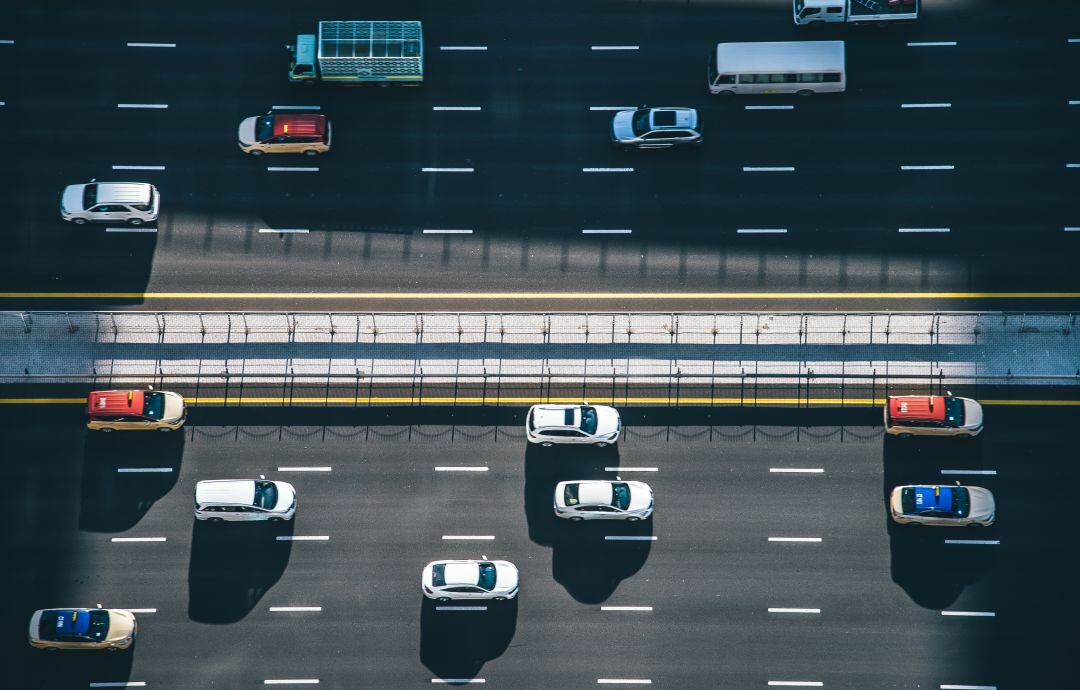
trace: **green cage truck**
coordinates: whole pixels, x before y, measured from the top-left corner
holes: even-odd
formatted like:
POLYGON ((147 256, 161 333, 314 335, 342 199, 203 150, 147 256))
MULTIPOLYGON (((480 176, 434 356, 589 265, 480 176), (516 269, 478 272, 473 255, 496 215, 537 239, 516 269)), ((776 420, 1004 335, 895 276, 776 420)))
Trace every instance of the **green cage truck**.
POLYGON ((292 54, 289 76, 289 81, 298 83, 333 82, 351 84, 369 83, 419 85, 423 80, 423 41, 421 21, 319 21, 317 34, 299 34, 294 45, 286 46, 292 54))

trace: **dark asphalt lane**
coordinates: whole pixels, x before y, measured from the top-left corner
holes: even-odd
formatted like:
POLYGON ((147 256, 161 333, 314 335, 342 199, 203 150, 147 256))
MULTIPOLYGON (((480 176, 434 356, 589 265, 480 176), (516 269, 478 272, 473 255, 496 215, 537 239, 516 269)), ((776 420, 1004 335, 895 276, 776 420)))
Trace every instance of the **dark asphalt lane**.
MULTIPOLYGON (((325 16, 356 15, 355 3, 300 8, 264 6, 263 11, 206 6, 84 9, 29 2, 9 26, 11 69, 0 75, 0 123, 14 134, 13 173, 0 198, 15 213, 0 271, 3 291, 241 292, 494 291, 782 291, 1072 291, 1075 216, 1076 176, 1065 167, 1077 145, 1075 47, 1064 40, 1078 17, 1074 3, 1044 3, 1036 10, 1000 6, 971 11, 937 7, 915 26, 881 29, 794 27, 786 1, 759 6, 739 3, 558 3, 510 12, 501 4, 395 3, 395 11, 425 20, 428 82, 416 90, 304 88, 286 84, 284 44, 325 16), (703 56, 716 40, 841 39, 847 41, 850 90, 841 96, 794 100, 794 111, 745 111, 744 105, 786 103, 793 99, 711 99, 703 90, 703 56), (56 196, 63 185, 82 180, 138 177, 158 183, 165 201, 157 236, 106 235, 100 228, 71 230, 56 219, 56 196), (700 153, 620 155, 606 144, 608 113, 587 108, 643 103, 689 104, 703 110, 709 141, 700 153), (319 104, 335 123, 334 151, 313 161, 279 157, 246 159, 233 148, 237 122, 274 104, 319 104), (630 228, 633 236, 582 240, 585 229, 630 228), (424 228, 473 229, 476 237, 418 236, 424 228), (318 173, 269 173, 266 165, 318 165, 318 173), (128 49, 126 41, 176 41, 176 49, 128 49), (743 173, 743 166, 794 165, 795 173, 743 173), (901 228, 950 227, 950 236, 899 234, 901 228), (904 102, 951 102, 948 110, 900 109, 904 102), (634 174, 581 173, 582 167, 635 167, 634 174), (738 235, 737 229, 787 228, 784 236, 738 235), (954 47, 909 48, 906 41, 956 40, 954 47), (120 110, 121 103, 168 103, 168 110, 120 110), (954 171, 900 171, 901 165, 956 165, 954 171), (165 171, 112 171, 111 165, 166 165, 165 171), (475 173, 421 173, 421 167, 475 167, 475 173), (259 228, 307 228, 309 235, 259 234, 259 228), (432 112, 446 105, 479 105, 483 112, 432 112), (484 52, 440 51, 441 45, 487 45, 484 52), (591 51, 591 45, 639 45, 638 51, 591 51), (73 71, 70 65, 91 60, 96 69, 73 71)), ((212 300, 193 297, 183 301, 126 300, 141 306, 218 308, 212 300)), ((679 308, 669 301, 626 298, 624 308, 679 308)), ((788 308, 787 301, 761 297, 739 308, 788 308)), ((905 307, 955 306, 947 297, 930 295, 905 307)), ((372 308, 372 301, 327 299, 326 307, 372 308)), ((240 301, 246 309, 297 306, 280 298, 272 302, 240 301)), ((810 297, 798 307, 833 308, 831 300, 810 297)), ((1008 306, 1044 309, 1047 303, 1029 299, 1008 306)), ((492 299, 469 308, 507 308, 492 299)))
POLYGON ((439 410, 372 411, 349 424, 283 426, 217 411, 214 425, 196 424, 171 437, 94 436, 81 431, 79 409, 8 409, 0 413, 9 461, 7 486, 17 508, 4 538, 11 563, 3 643, 11 652, 7 678, 42 687, 85 687, 86 682, 146 681, 148 686, 253 687, 266 679, 317 678, 328 687, 429 685, 433 677, 484 678, 488 685, 531 688, 591 685, 598 678, 647 678, 664 687, 762 687, 767 680, 821 680, 827 688, 934 687, 942 683, 1034 687, 1066 678, 1072 613, 1078 603, 1069 573, 1077 566, 1069 499, 1052 496, 1076 481, 1069 441, 1059 436, 1076 415, 1049 409, 988 409, 984 438, 971 443, 893 443, 851 411, 811 423, 803 413, 750 413, 737 425, 709 420, 707 413, 634 410, 618 449, 526 450, 517 410, 461 413, 439 410), (54 661, 25 647, 25 618, 36 607, 97 603, 158 611, 140 615, 142 637, 131 655, 58 655, 54 661), (957 480, 989 486, 998 498, 999 525, 986 530, 893 529, 886 520, 882 498, 894 484, 957 480), (483 612, 442 612, 422 603, 416 580, 421 566, 432 558, 481 556, 515 561, 523 575, 520 601, 483 612), (198 479, 262 475, 294 482, 300 499, 297 520, 284 528, 194 525, 190 496, 198 479), (550 514, 551 489, 558 479, 616 476, 648 481, 657 493, 657 515, 645 525, 560 526, 550 514), (944 538, 1001 540, 997 546, 945 545, 944 538), (941 469, 996 470, 995 476, 942 476, 941 469), (172 467, 173 473, 116 473, 118 467, 172 467), (607 542, 604 535, 656 536, 655 542, 607 542), (488 466, 489 472, 435 472, 434 466, 488 466), (113 543, 113 537, 167 537, 165 543, 113 543), (768 537, 821 537, 821 543, 770 542, 768 537), (322 606, 319 612, 271 612, 281 606, 322 606), (942 616, 941 611, 994 612, 996 617, 942 616), (278 536, 329 536, 327 541, 277 541, 278 536), (818 608, 820 613, 769 613, 768 608, 818 608), (651 606, 653 611, 604 611, 601 606, 651 606), (442 536, 493 536, 491 541, 445 541, 442 536), (277 471, 295 466, 332 467, 330 472, 277 471), (770 468, 822 469, 818 474, 770 472, 770 468))

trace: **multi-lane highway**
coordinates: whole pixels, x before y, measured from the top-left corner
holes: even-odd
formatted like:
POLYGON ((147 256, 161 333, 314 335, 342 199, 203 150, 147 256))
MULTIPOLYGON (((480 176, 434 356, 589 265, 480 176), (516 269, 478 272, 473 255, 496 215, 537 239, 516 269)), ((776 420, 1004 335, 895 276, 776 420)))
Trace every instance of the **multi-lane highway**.
POLYGON ((6 451, 8 496, 5 683, 12 687, 86 687, 92 683, 145 683, 147 687, 257 687, 271 681, 316 681, 328 687, 412 687, 447 679, 511 688, 585 687, 604 681, 648 681, 660 687, 765 687, 770 683, 807 683, 829 688, 1066 687, 1077 605, 1071 488, 1077 478, 1072 443, 1063 434, 1076 413, 1056 408, 988 407, 986 433, 976 442, 894 442, 883 438, 879 410, 624 410, 626 432, 617 449, 526 449, 521 409, 330 410, 293 414, 269 409, 252 425, 250 413, 198 407, 182 434, 102 436, 85 432, 79 407, 8 407, 0 415, 6 451), (140 638, 132 653, 48 655, 25 646, 25 622, 34 607, 100 605, 139 610, 140 638), (882 498, 897 483, 955 481, 991 487, 998 499, 998 524, 988 529, 892 528, 882 498), (484 556, 512 560, 522 571, 520 600, 483 611, 438 611, 422 601, 419 570, 429 559, 484 556), (300 494, 296 523, 277 530, 255 524, 201 525, 193 520, 192 491, 198 479, 261 476, 291 481, 300 494), (644 527, 558 525, 551 511, 551 490, 558 479, 616 477, 648 481, 656 493, 657 513, 644 527))
POLYGON ((21 4, 0 29, 0 124, 8 135, 7 180, 0 188, 7 229, 0 284, 7 305, 47 307, 459 309, 739 309, 925 307, 1062 308, 1076 303, 1075 246, 1078 237, 1080 7, 1074 3, 929 3, 918 23, 904 27, 795 27, 788 2, 553 2, 534 7, 499 2, 228 5, 219 3, 129 6, 21 4), (426 79, 417 89, 306 87, 288 84, 285 44, 323 19, 389 17, 424 20, 426 79), (848 92, 814 97, 709 97, 705 87, 705 56, 716 41, 843 39, 847 42, 848 92), (57 196, 64 185, 93 179, 143 179, 160 186, 164 211, 154 233, 107 233, 100 227, 69 228, 59 220, 57 196), (236 147, 238 122, 275 106, 317 106, 334 125, 333 150, 313 161, 291 156, 247 158, 236 147), (614 152, 607 138, 612 109, 643 103, 690 106, 702 111, 707 141, 700 152, 614 152), (315 167, 284 173, 267 167, 315 167), (52 295, 35 302, 26 293, 52 295))

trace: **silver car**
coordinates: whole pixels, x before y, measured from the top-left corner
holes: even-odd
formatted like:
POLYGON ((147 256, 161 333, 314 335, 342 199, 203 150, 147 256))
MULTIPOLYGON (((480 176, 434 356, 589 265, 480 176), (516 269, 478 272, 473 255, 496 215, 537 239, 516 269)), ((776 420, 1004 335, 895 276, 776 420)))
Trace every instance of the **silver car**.
POLYGON ((124 222, 136 225, 157 221, 159 212, 160 194, 154 185, 142 182, 97 182, 93 180, 89 183, 66 186, 61 196, 61 216, 63 220, 79 225, 89 222, 124 222))
POLYGON ((700 145, 704 142, 700 118, 696 109, 671 107, 649 107, 643 106, 635 110, 623 110, 615 113, 611 128, 611 136, 613 143, 623 148, 668 148, 687 145, 700 145))
POLYGON ((647 519, 652 515, 654 503, 653 492, 647 483, 635 481, 582 480, 558 482, 555 489, 553 504, 555 516, 575 522, 608 519, 632 522, 647 519))

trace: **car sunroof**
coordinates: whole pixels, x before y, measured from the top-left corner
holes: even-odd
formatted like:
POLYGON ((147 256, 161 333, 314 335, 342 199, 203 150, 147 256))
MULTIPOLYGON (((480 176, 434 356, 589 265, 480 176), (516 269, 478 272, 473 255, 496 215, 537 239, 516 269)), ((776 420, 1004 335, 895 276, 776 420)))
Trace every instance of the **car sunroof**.
POLYGON ((676 125, 676 115, 675 111, 669 110, 659 110, 653 112, 653 122, 655 127, 668 127, 676 125))

